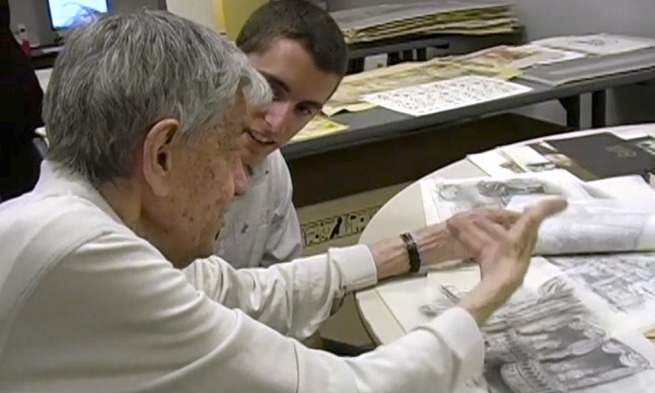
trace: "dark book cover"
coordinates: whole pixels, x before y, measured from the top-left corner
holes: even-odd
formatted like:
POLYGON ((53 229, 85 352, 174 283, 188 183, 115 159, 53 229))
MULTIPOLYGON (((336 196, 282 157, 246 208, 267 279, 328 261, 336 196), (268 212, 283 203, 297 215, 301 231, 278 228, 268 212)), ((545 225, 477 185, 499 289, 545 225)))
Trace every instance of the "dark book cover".
POLYGON ((587 171, 598 179, 637 174, 642 175, 648 170, 652 168, 652 163, 655 162, 654 157, 643 149, 611 133, 602 133, 587 136, 568 139, 554 140, 548 140, 547 143, 554 147, 559 153, 570 158, 578 166, 587 171))

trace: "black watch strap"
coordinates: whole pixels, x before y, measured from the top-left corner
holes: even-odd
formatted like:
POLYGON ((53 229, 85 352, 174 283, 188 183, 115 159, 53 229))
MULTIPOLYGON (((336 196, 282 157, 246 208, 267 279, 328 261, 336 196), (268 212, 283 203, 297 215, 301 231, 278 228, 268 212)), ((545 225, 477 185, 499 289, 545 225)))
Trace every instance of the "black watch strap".
POLYGON ((410 268, 410 272, 414 273, 418 272, 421 266, 421 260, 417 245, 414 239, 411 234, 407 232, 400 235, 405 247, 409 257, 410 268))

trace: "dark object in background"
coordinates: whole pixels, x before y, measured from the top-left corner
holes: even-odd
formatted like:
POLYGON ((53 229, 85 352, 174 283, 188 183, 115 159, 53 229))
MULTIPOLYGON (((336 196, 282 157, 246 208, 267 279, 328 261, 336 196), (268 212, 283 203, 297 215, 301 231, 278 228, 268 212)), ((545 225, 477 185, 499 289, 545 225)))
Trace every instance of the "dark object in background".
POLYGON ((629 175, 640 174, 651 168, 653 157, 643 149, 611 133, 601 133, 582 137, 558 140, 547 140, 547 142, 559 152, 590 173, 594 177, 581 179, 587 181, 629 175))
POLYGON ((10 29, 10 13, 8 0, 0 0, 0 197, 3 201, 20 195, 31 190, 36 183, 39 173, 40 158, 33 144, 34 130, 43 125, 41 110, 43 93, 29 58, 24 54, 10 29))

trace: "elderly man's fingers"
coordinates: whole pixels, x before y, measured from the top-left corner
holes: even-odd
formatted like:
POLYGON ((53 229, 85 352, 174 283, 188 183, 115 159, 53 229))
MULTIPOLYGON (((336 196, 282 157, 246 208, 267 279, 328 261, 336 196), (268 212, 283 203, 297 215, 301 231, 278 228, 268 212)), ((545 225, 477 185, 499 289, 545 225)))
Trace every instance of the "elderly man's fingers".
POLYGON ((507 229, 511 228, 521 217, 522 215, 521 213, 508 210, 498 209, 481 209, 481 214, 490 220, 497 223, 501 225, 507 229))

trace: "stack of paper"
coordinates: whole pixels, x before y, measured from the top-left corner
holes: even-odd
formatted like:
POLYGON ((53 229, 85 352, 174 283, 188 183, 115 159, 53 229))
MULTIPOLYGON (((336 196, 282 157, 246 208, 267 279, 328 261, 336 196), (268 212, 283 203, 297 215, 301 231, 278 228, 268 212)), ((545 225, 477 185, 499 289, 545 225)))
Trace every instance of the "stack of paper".
POLYGON ((596 34, 592 35, 553 37, 533 42, 532 45, 546 48, 550 48, 583 54, 585 57, 566 64, 553 64, 543 67, 538 67, 528 71, 523 75, 524 79, 553 86, 557 86, 607 76, 647 69, 655 67, 655 39, 642 37, 631 37, 603 34, 596 34))
POLYGON ((474 1, 444 0, 446 1, 394 4, 378 4, 374 6, 358 8, 334 12, 332 15, 342 29, 348 43, 366 42, 395 37, 417 34, 428 34, 441 33, 479 35, 511 32, 520 25, 509 5, 501 4, 486 4, 474 1))
POLYGON ((505 176, 518 173, 543 172, 558 169, 564 170, 581 180, 594 182, 604 179, 610 179, 618 176, 633 175, 646 177, 646 173, 655 170, 655 124, 626 128, 619 128, 617 132, 591 133, 573 138, 559 137, 531 143, 508 146, 482 153, 469 155, 467 159, 490 176, 505 176))

